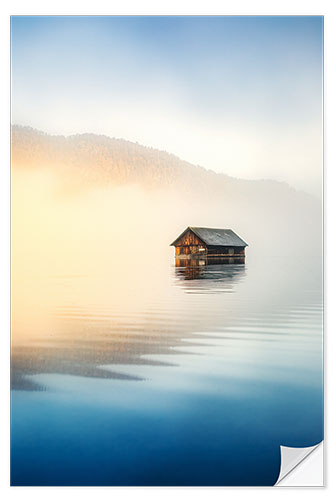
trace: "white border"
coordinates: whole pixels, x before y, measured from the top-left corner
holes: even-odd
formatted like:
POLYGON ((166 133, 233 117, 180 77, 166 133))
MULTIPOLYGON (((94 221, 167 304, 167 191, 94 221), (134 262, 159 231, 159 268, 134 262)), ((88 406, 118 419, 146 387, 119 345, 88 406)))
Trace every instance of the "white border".
MULTIPOLYGON (((160 499, 171 497, 194 500, 206 496, 220 498, 222 495, 232 499, 244 495, 250 498, 266 498, 267 494, 278 495, 283 491, 284 498, 302 496, 303 500, 310 496, 327 495, 331 489, 330 478, 325 474, 328 486, 324 489, 308 488, 159 488, 9 488, 9 311, 9 181, 9 15, 16 15, 325 15, 325 146, 326 240, 325 244, 326 256, 325 274, 327 279, 325 287, 326 305, 326 333, 325 338, 326 370, 325 407, 327 423, 331 400, 328 388, 332 372, 330 366, 329 353, 331 342, 329 338, 332 322, 327 300, 331 295, 332 271, 329 256, 332 251, 332 231, 329 226, 330 217, 332 212, 331 177, 328 166, 332 160, 330 139, 332 135, 331 118, 331 102, 329 89, 332 85, 332 51, 333 25, 330 0, 281 0, 277 1, 241 0, 235 2, 225 1, 171 0, 158 2, 150 0, 124 0, 120 1, 94 0, 95 2, 62 0, 55 2, 14 0, 1 3, 0 33, 1 39, 0 45, 2 74, 1 83, 1 146, 0 188, 1 240, 0 248, 1 304, 1 366, 2 400, 5 404, 1 406, 0 419, 1 436, 0 441, 0 489, 2 498, 15 497, 34 498, 69 498, 74 495, 79 495, 81 500, 95 495, 115 499, 123 499, 132 496, 139 500, 160 499)), ((326 472, 327 466, 331 467, 329 452, 330 430, 326 428, 325 436, 326 472)))

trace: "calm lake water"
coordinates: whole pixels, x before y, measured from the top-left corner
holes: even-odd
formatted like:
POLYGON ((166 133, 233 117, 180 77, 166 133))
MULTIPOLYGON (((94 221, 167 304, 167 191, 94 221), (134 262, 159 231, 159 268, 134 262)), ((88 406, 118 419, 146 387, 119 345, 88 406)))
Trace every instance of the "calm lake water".
POLYGON ((248 256, 246 263, 176 268, 170 253, 167 258, 140 261, 110 262, 110 266, 87 273, 27 276, 14 289, 12 343, 11 455, 11 480, 13 485, 272 485, 278 479, 280 464, 280 446, 309 447, 323 440, 322 321, 321 259, 248 256))

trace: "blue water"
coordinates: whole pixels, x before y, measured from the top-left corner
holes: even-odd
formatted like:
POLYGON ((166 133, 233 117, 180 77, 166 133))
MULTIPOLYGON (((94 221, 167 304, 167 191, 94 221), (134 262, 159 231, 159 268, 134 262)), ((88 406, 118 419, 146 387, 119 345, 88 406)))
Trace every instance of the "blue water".
POLYGON ((71 276, 50 277, 50 289, 56 290, 50 313, 50 332, 18 340, 12 348, 11 469, 11 485, 199 485, 273 485, 280 474, 280 445, 302 447, 315 445, 323 439, 322 360, 322 304, 320 259, 290 261, 283 257, 270 259, 248 258, 245 265, 219 265, 192 269, 176 268, 169 262, 157 263, 140 271, 145 278, 133 280, 127 266, 123 270, 126 293, 117 296, 105 293, 105 277, 71 276), (87 291, 96 288, 100 291, 94 295, 87 291))

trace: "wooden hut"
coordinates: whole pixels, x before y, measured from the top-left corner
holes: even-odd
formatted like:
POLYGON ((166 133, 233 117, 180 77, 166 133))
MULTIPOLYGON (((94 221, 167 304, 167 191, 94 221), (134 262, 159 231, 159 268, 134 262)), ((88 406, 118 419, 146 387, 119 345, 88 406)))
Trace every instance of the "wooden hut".
POLYGON ((170 245, 175 247, 175 257, 185 259, 199 257, 216 258, 245 257, 245 247, 249 245, 241 239, 233 230, 229 229, 208 228, 198 227, 188 227, 170 245))

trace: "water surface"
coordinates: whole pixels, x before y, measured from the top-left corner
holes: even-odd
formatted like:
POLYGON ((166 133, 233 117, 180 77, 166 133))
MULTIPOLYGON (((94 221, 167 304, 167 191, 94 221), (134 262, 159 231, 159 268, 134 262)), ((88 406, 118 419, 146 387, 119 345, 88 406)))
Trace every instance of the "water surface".
POLYGON ((264 257, 257 255, 248 257, 245 264, 222 264, 175 267, 172 255, 159 258, 118 260, 99 267, 97 258, 95 269, 55 274, 26 275, 14 289, 12 343, 11 481, 14 485, 272 485, 278 479, 280 463, 280 446, 311 447, 322 440, 322 303, 321 260, 316 258, 264 257))

